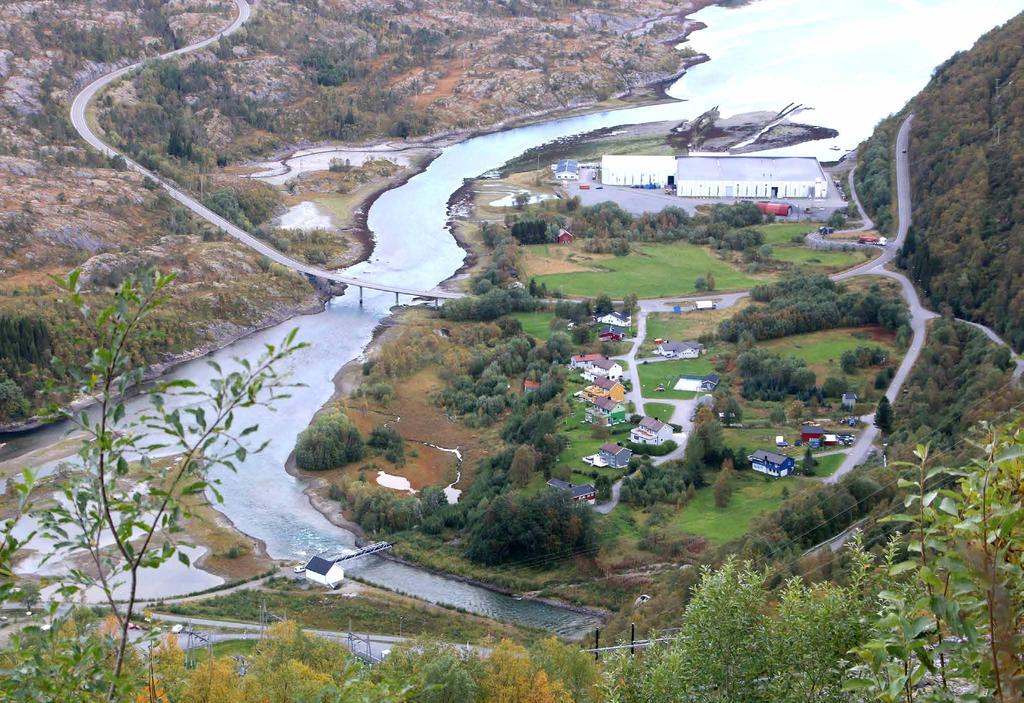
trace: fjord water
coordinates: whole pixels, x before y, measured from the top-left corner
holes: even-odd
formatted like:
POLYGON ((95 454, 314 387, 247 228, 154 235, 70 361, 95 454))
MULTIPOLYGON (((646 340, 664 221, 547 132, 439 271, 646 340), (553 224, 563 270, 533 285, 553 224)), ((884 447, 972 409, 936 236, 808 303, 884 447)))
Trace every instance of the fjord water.
MULTIPOLYGON (((367 217, 377 242, 372 258, 347 270, 351 276, 430 290, 461 267, 464 254, 447 230, 447 201, 464 182, 548 141, 604 127, 692 117, 719 103, 724 114, 750 109, 777 109, 792 101, 812 105, 828 120, 807 120, 841 129, 840 142, 850 146, 868 134, 876 120, 901 107, 927 77, 893 81, 893 67, 918 61, 901 55, 898 45, 878 58, 866 57, 856 70, 833 66, 837 17, 821 9, 822 4, 847 7, 849 27, 861 27, 858 12, 867 12, 880 25, 908 16, 907 8, 938 8, 946 17, 953 2, 851 0, 823 3, 812 0, 767 0, 737 9, 711 8, 698 15, 712 27, 694 35, 693 45, 712 54, 714 61, 696 68, 672 90, 691 100, 562 119, 480 136, 447 148, 423 172, 376 200, 367 217), (801 21, 773 19, 767 9, 782 7, 802 15, 801 21), (810 66, 806 60, 807 42, 834 37, 814 50, 818 62, 810 66), (860 83, 884 87, 862 89, 878 100, 856 101, 860 83), (758 89, 757 80, 772 84, 773 90, 758 89), (833 86, 829 72, 846 85, 833 86)), ((271 557, 296 560, 318 552, 353 546, 354 535, 331 524, 311 506, 304 493, 307 483, 286 473, 283 467, 299 433, 333 392, 332 377, 343 364, 360 356, 377 324, 389 314, 394 294, 366 292, 362 308, 355 289, 330 301, 322 314, 299 317, 253 335, 210 356, 226 366, 232 357, 256 357, 267 343, 278 343, 291 328, 298 328, 298 339, 309 344, 286 364, 294 382, 303 384, 271 411, 257 408, 238 420, 261 426, 251 444, 271 440, 265 452, 249 456, 236 473, 217 470, 225 514, 240 530, 263 541, 271 557)), ((579 634, 596 624, 594 618, 528 600, 520 600, 410 567, 371 557, 346 565, 346 571, 369 581, 424 599, 569 635, 579 634)), ((1011 13, 1009 1, 993 0, 992 6, 971 8, 969 27, 930 34, 929 67, 1011 13)), ((67 428, 55 427, 9 440, 9 447, 0 448, 0 461, 55 442, 67 428)), ((168 596, 193 590, 196 584, 176 572, 172 579, 149 573, 147 592, 168 596)), ((170 375, 206 384, 213 373, 202 359, 179 366, 170 375)), ((131 401, 133 411, 141 410, 141 399, 131 401)))
POLYGON ((907 101, 925 86, 935 68, 957 51, 968 49, 981 35, 1024 10, 1021 0, 826 0, 756 0, 738 9, 710 6, 692 16, 708 27, 691 35, 689 46, 710 56, 712 60, 687 74, 667 92, 675 98, 692 101, 695 115, 718 105, 723 116, 756 110, 779 110, 791 103, 813 108, 792 119, 799 122, 838 129, 836 138, 764 152, 775 155, 811 155, 832 162, 866 138, 880 119, 903 108, 907 101))

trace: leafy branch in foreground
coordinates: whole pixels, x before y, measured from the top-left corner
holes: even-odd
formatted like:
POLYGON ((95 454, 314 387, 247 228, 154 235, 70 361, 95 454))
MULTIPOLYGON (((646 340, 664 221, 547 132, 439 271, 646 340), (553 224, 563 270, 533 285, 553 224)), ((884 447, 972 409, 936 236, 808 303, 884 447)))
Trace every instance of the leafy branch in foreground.
MULTIPOLYGON (((204 389, 187 378, 156 383, 146 394, 145 400, 127 403, 128 393, 144 381, 144 368, 134 364, 130 350, 140 337, 148 335, 146 321, 163 300, 174 276, 149 273, 127 278, 117 290, 111 303, 93 315, 78 285, 78 271, 56 281, 87 322, 95 338, 95 347, 84 367, 67 369, 75 395, 96 400, 89 410, 62 413, 83 438, 53 503, 31 513, 39 525, 39 537, 52 542, 53 550, 43 561, 84 557, 87 565, 73 565, 56 592, 65 600, 88 590, 101 593, 115 615, 113 658, 106 664, 105 698, 113 700, 122 686, 130 620, 134 613, 141 570, 157 568, 174 557, 188 565, 181 538, 183 520, 191 515, 185 497, 208 492, 218 501, 222 500, 208 472, 217 465, 234 471, 251 451, 261 451, 265 444, 250 451, 244 441, 258 426, 236 424, 241 411, 259 406, 266 407, 287 396, 292 385, 276 369, 280 362, 303 346, 295 342, 295 330, 288 334, 279 346, 268 345, 257 361, 236 360, 237 368, 227 372, 209 361, 217 375, 204 389)), ((7 543, 0 557, 9 557, 7 543)))
POLYGON ((901 487, 909 490, 904 501, 905 513, 892 516, 888 520, 908 524, 907 559, 890 565, 888 574, 894 585, 878 594, 880 612, 868 641, 854 651, 861 661, 847 687, 866 694, 869 700, 912 703, 916 701, 991 701, 1019 703, 1024 695, 1024 640, 1021 629, 1024 618, 1024 433, 1018 426, 1007 435, 983 424, 987 437, 979 459, 957 470, 933 466, 926 447, 917 447, 916 480, 901 480, 901 487))

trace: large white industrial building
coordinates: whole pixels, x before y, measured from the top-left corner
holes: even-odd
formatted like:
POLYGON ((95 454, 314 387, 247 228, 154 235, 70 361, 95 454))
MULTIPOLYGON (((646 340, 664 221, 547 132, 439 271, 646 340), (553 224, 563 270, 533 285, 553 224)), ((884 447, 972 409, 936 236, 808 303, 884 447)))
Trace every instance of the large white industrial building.
POLYGON ((817 159, 810 157, 785 157, 735 156, 716 154, 683 157, 630 155, 626 156, 605 155, 602 159, 602 183, 608 185, 674 188, 678 196, 692 198, 778 199, 824 199, 828 197, 828 181, 817 159))
POLYGON ((674 184, 677 167, 677 157, 670 155, 603 155, 601 162, 601 180, 603 184, 623 186, 650 186, 663 187, 674 184))

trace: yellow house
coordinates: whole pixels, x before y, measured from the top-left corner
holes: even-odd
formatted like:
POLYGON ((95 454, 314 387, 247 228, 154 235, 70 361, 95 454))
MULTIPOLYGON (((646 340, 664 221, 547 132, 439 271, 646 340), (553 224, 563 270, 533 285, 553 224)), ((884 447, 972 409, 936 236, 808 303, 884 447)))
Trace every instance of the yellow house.
POLYGON ((592 384, 585 389, 583 393, 585 399, 592 402, 599 398, 610 398, 617 402, 623 402, 625 395, 625 388, 621 382, 603 377, 597 377, 592 384))

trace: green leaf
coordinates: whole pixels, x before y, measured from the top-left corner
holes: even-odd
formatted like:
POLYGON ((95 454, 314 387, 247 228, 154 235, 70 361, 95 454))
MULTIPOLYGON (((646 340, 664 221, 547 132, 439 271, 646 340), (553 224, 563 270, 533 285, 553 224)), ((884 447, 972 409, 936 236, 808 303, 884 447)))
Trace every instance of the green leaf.
POLYGON ((911 560, 907 560, 902 562, 895 564, 889 568, 888 572, 890 576, 896 576, 898 575, 914 569, 918 566, 918 562, 911 560))
POLYGON ((190 567, 190 560, 187 554, 182 551, 178 551, 177 554, 178 560, 183 564, 190 567))

